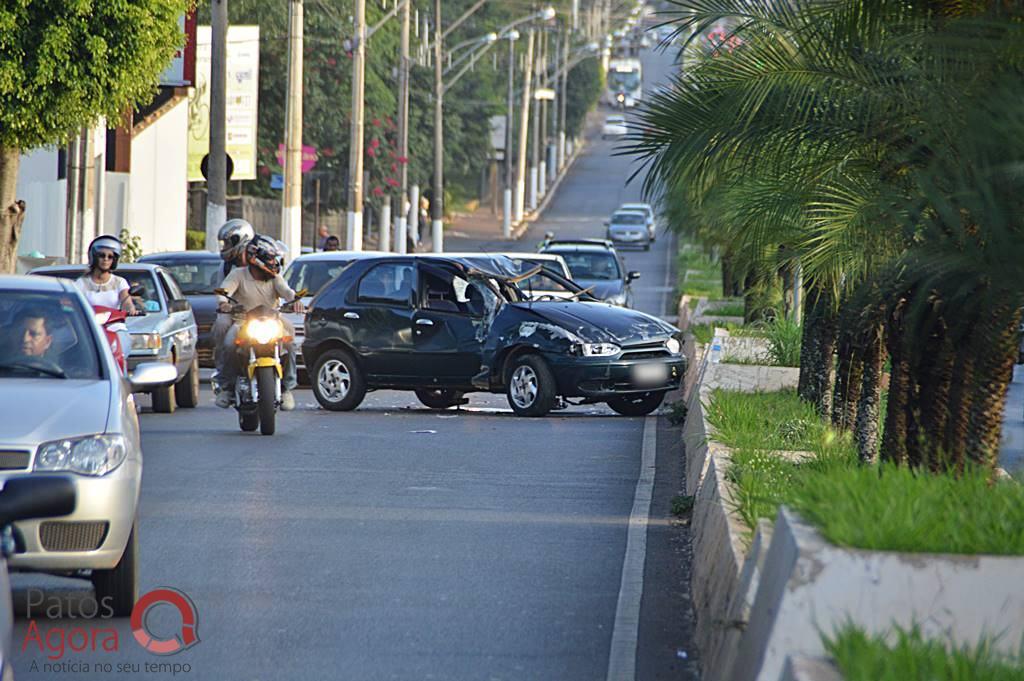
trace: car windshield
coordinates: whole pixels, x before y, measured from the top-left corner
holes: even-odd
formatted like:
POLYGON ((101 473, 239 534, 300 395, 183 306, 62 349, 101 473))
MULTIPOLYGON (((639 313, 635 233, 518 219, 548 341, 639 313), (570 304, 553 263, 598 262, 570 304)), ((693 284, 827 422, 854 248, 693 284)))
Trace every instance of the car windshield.
POLYGON ((84 309, 76 296, 62 292, 47 293, 0 289, 0 381, 11 378, 66 379, 96 379, 101 377, 99 352, 84 309))
POLYGON ((322 288, 336 277, 350 264, 353 260, 314 260, 304 261, 300 260, 291 264, 287 269, 284 276, 290 287, 297 292, 303 289, 308 290, 310 296, 315 296, 322 288))
POLYGON ((636 89, 640 84, 640 77, 638 73, 633 71, 613 71, 608 74, 608 85, 610 89, 629 91, 636 89))
POLYGON ((644 215, 636 213, 617 213, 612 217, 612 222, 616 224, 631 225, 641 225, 647 223, 644 215))
POLYGON ((223 264, 219 259, 201 261, 197 260, 187 261, 146 261, 160 264, 172 273, 185 295, 192 295, 213 294, 215 289, 219 287, 224 277, 223 272, 223 264))
MULTIPOLYGON (((569 292, 569 290, 555 281, 539 273, 517 283, 517 287, 528 296, 531 291, 560 292, 569 292)), ((546 270, 561 276, 566 276, 560 264, 556 261, 542 259, 514 258, 513 261, 521 274, 536 268, 539 264, 546 270)))
POLYGON ((621 116, 608 116, 606 119, 606 124, 611 125, 620 125, 624 124, 624 118, 621 116))
POLYGON ((620 279, 621 275, 617 259, 610 252, 585 252, 561 253, 567 264, 574 280, 613 280, 620 279))
POLYGON ((620 207, 620 211, 627 212, 640 212, 649 217, 653 216, 653 211, 649 205, 641 204, 624 204, 620 207))

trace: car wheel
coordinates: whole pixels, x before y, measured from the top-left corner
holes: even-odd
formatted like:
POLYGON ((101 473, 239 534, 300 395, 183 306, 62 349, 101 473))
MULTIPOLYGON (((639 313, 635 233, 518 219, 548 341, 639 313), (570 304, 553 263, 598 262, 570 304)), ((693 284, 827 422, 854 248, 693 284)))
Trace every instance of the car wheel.
POLYGON ((200 398, 200 387, 199 366, 197 358, 194 358, 187 373, 175 386, 175 398, 178 407, 185 408, 194 408, 199 404, 200 398))
POLYGON ((361 369, 349 352, 341 349, 326 351, 317 361, 311 378, 314 395, 323 408, 334 411, 348 411, 357 408, 365 397, 366 385, 361 369))
POLYGON ((649 414, 656 410, 662 403, 666 393, 664 392, 649 392, 633 396, 622 397, 610 399, 607 403, 609 407, 619 414, 626 416, 644 416, 649 414))
POLYGON ((556 382, 553 374, 545 361, 539 355, 527 355, 517 358, 509 375, 506 388, 508 401, 516 415, 532 417, 546 415, 554 407, 556 399, 556 382))
POLYGON ((97 603, 107 605, 112 609, 114 616, 120 617, 129 616, 136 602, 138 594, 138 524, 137 519, 133 524, 125 549, 117 565, 111 570, 94 570, 91 576, 97 603))
POLYGON ((414 392, 421 403, 431 409, 447 409, 462 402, 463 393, 459 391, 444 389, 419 389, 414 392))
POLYGON ((168 386, 154 389, 151 394, 152 398, 152 407, 154 412, 170 414, 174 413, 176 405, 175 398, 175 385, 168 386))

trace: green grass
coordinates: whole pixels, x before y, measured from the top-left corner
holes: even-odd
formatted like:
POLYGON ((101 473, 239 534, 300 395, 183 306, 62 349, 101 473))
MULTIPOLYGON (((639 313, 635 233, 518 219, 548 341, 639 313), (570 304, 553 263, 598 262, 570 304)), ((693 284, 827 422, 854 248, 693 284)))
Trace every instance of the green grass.
POLYGON ((691 244, 683 244, 678 255, 678 291, 680 295, 686 294, 697 297, 715 298, 720 296, 722 291, 720 266, 718 262, 691 244))
POLYGON ((1020 657, 1009 658, 996 654, 987 642, 971 647, 961 647, 950 650, 940 641, 925 639, 917 626, 908 630, 896 628, 891 643, 881 636, 871 636, 848 624, 833 638, 824 638, 825 648, 834 660, 845 681, 905 681, 919 679, 930 681, 1019 681, 1024 678, 1024 661, 1020 657))
POLYGON ((733 484, 734 509, 751 531, 759 518, 774 519, 780 504, 788 505, 817 527, 827 539, 838 545, 875 550, 967 554, 1024 555, 1024 486, 1009 481, 992 485, 984 472, 972 469, 961 476, 917 472, 890 464, 870 466, 860 465, 850 435, 838 435, 818 417, 812 406, 800 400, 792 390, 767 393, 746 393, 716 390, 706 406, 707 419, 717 431, 716 440, 734 449, 726 478, 733 484), (810 459, 795 462, 772 452, 783 450, 813 451, 810 459))
POLYGON ((741 301, 726 301, 726 304, 716 305, 713 302, 711 308, 704 314, 712 316, 720 316, 743 317, 745 312, 745 304, 741 301))
POLYGON ((703 344, 709 343, 712 339, 715 327, 726 329, 733 336, 761 336, 765 333, 760 327, 739 325, 732 322, 726 322, 724 323, 706 323, 692 326, 688 329, 694 336, 697 342, 703 344))
POLYGON ((767 352, 769 363, 774 366, 793 367, 799 367, 802 341, 802 327, 790 320, 783 318, 777 318, 765 325, 765 332, 768 345, 767 352))
POLYGON ((857 466, 831 471, 826 476, 811 471, 786 502, 818 527, 824 536, 835 544, 868 549, 963 554, 1024 555, 1024 487, 1010 480, 990 485, 988 473, 981 470, 969 470, 961 476, 931 474, 889 464, 877 466, 857 466))

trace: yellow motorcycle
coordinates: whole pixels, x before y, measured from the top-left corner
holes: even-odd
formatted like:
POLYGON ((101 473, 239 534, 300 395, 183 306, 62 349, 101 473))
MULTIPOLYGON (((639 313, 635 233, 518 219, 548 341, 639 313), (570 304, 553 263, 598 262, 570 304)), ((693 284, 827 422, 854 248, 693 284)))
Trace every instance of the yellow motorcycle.
POLYGON ((216 290, 217 294, 226 298, 233 304, 231 313, 239 330, 235 339, 236 366, 246 366, 246 372, 240 372, 234 386, 234 406, 238 413, 240 430, 251 432, 259 428, 262 435, 273 435, 276 429, 276 413, 280 406, 283 371, 281 358, 284 343, 291 341, 281 317, 281 309, 290 306, 308 294, 306 290, 297 291, 295 299, 276 309, 264 306, 260 306, 247 311, 223 290, 216 290))

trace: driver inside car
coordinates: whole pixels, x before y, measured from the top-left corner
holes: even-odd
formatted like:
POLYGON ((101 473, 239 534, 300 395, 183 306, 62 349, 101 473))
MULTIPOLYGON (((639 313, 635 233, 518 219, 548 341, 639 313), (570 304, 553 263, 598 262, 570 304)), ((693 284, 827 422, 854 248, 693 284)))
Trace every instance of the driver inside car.
POLYGON ((33 358, 40 359, 45 357, 52 346, 53 338, 50 329, 50 323, 45 314, 40 310, 30 309, 20 315, 15 325, 15 344, 17 356, 21 358, 33 358))
MULTIPOLYGON (((274 241, 262 235, 258 235, 249 242, 246 248, 248 266, 232 269, 220 287, 247 312, 261 306, 276 310, 283 301, 292 301, 297 297, 280 273, 281 251, 274 241)), ((219 391, 216 398, 216 405, 223 408, 231 407, 236 377, 241 369, 238 365, 238 353, 233 351, 239 328, 238 323, 233 323, 222 342, 223 347, 218 349, 225 358, 224 371, 219 380, 219 391)), ((294 327, 286 318, 281 317, 288 342, 283 342, 281 410, 286 411, 294 410, 295 404, 292 392, 297 383, 297 372, 295 360, 294 327)), ((222 296, 219 300, 219 312, 226 313, 231 312, 231 303, 222 296)), ((294 302, 294 312, 299 313, 305 312, 301 299, 294 302)))

